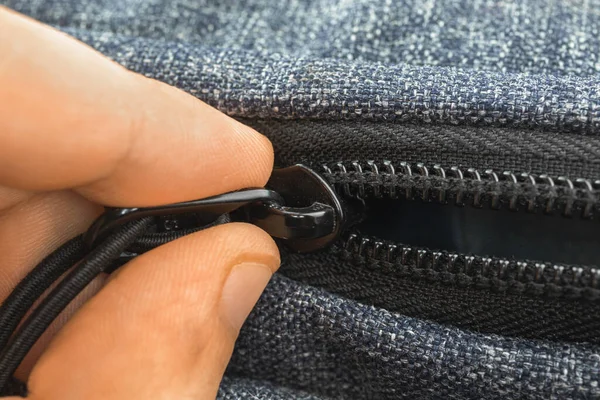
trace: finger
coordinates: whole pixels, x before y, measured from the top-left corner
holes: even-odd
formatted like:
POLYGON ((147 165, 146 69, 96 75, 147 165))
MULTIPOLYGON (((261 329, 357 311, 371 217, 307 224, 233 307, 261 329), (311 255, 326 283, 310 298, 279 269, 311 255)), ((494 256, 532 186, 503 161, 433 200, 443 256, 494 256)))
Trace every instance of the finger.
POLYGON ((40 262, 44 257, 60 245, 85 230, 93 218, 99 214, 100 210, 98 206, 91 203, 78 194, 68 191, 60 191, 35 195, 26 201, 13 206, 9 212, 0 216, 0 253, 3 257, 0 269, 0 299, 4 299, 33 266, 40 262))
MULTIPOLYGON (((75 312, 90 298, 97 293, 104 285, 109 276, 102 274, 91 282, 83 291, 79 293, 49 326, 40 338, 36 342, 23 360, 13 375, 22 381, 26 381, 30 373, 40 356, 54 337, 60 330, 70 319, 75 312)), ((43 294, 42 299, 58 284, 56 283, 43 294)), ((32 310, 41 302, 41 298, 33 305, 32 310)))
POLYGON ((4 9, 0 8, 0 122, 0 184, 27 190, 53 190, 75 187, 87 197, 102 204, 143 206, 200 198, 245 187, 263 186, 271 171, 273 161, 272 146, 266 138, 181 91, 128 71, 77 41, 53 29, 4 9))
MULTIPOLYGON (((13 206, 0 213, 0 253, 3 259, 0 269, 0 299, 5 299, 21 279, 48 254, 60 245, 85 230, 92 220, 101 212, 101 208, 72 191, 64 191, 36 194, 0 189, 0 201, 2 201, 1 195, 5 194, 4 200, 14 199, 13 206)), ((37 359, 49 341, 58 330, 83 302, 99 289, 102 278, 87 287, 52 324, 28 354, 16 374, 20 378, 26 377, 37 359)))
POLYGON ((258 298, 279 262, 277 248, 270 237, 254 226, 241 224, 228 224, 191 235, 154 250, 136 259, 117 273, 106 286, 81 309, 56 337, 33 371, 29 381, 30 399, 81 399, 184 398, 205 399, 214 398, 241 324, 258 298))
POLYGON ((30 192, 7 187, 0 185, 0 215, 1 215, 14 206, 24 201, 29 198, 33 194, 30 192))

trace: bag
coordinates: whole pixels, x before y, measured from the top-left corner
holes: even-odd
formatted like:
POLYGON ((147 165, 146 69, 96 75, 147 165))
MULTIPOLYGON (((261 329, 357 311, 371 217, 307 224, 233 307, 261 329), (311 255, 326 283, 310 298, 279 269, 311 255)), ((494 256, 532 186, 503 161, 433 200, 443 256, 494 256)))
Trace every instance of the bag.
POLYGON ((274 228, 252 212, 252 221, 276 236, 300 240, 282 240, 282 266, 243 328, 218 396, 222 399, 495 399, 600 398, 600 285, 598 220, 600 216, 600 2, 467 0, 438 2, 404 1, 232 1, 4 0, 0 2, 73 35, 130 69, 182 89, 268 136, 274 145, 278 170, 268 188, 302 197, 298 204, 282 195, 293 209, 318 203, 330 208, 309 210, 309 226, 293 226, 284 214, 274 228))

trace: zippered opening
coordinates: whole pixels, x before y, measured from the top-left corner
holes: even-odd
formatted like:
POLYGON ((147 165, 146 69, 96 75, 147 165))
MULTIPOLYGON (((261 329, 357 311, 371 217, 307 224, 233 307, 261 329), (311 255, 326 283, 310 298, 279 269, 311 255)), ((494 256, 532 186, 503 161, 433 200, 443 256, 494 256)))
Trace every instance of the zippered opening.
POLYGON ((596 266, 600 257, 598 253, 598 227, 600 182, 590 180, 506 172, 483 171, 435 166, 383 163, 368 162, 338 163, 324 166, 323 175, 333 185, 340 196, 360 200, 365 206, 362 222, 345 234, 343 247, 354 256, 384 263, 399 263, 417 268, 431 269, 475 276, 481 275, 506 280, 556 285, 572 288, 597 288, 600 274, 596 266))

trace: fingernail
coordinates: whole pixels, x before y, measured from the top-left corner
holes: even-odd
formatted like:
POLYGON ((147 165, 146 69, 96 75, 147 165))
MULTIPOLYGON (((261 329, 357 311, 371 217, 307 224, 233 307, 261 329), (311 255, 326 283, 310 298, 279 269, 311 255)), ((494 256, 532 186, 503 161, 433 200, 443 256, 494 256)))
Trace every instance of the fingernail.
POLYGON ((233 267, 227 279, 222 292, 221 304, 222 310, 226 318, 235 329, 239 330, 248 316, 268 283, 272 275, 271 269, 266 265, 255 263, 244 263, 233 267))

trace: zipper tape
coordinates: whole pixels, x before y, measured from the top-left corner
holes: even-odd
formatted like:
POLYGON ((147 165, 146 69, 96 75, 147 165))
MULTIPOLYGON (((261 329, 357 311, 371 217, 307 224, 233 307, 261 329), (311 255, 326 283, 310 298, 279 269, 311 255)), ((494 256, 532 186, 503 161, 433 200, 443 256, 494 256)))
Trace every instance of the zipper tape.
POLYGON ((568 266, 524 260, 510 260, 499 258, 460 254, 443 251, 434 251, 417 247, 390 243, 372 238, 364 237, 352 232, 338 243, 334 252, 346 260, 377 269, 390 268, 390 272, 415 279, 424 279, 444 284, 529 294, 593 301, 600 301, 600 269, 577 266, 568 266))
POLYGON ((542 212, 546 214, 558 214, 569 217, 578 215, 585 219, 597 219, 600 212, 600 181, 581 178, 573 180, 562 176, 552 177, 545 174, 537 175, 528 173, 496 172, 490 169, 482 172, 473 168, 443 167, 439 165, 427 166, 421 163, 411 164, 403 162, 395 165, 388 161, 378 164, 373 161, 363 163, 357 161, 349 163, 339 162, 323 166, 324 177, 346 196, 363 199, 369 197, 432 201, 443 203, 453 203, 458 206, 489 207, 496 209, 504 208, 513 211, 542 212))
MULTIPOLYGON (((561 176, 536 175, 528 173, 496 172, 490 169, 482 171, 471 168, 445 168, 439 165, 427 166, 421 163, 410 164, 403 162, 396 164, 386 161, 381 163, 352 161, 331 163, 323 166, 323 175, 336 189, 340 195, 365 200, 374 198, 387 199, 414 200, 479 208, 487 207, 500 210, 520 211, 588 220, 597 220, 600 212, 600 181, 580 178, 574 180, 561 176)), ((559 264, 527 260, 501 258, 434 250, 387 241, 359 234, 355 230, 345 233, 336 247, 347 258, 374 268, 391 267, 393 271, 417 278, 425 278, 448 284, 457 284, 499 290, 507 290, 543 295, 600 300, 600 269, 592 266, 559 264)))

